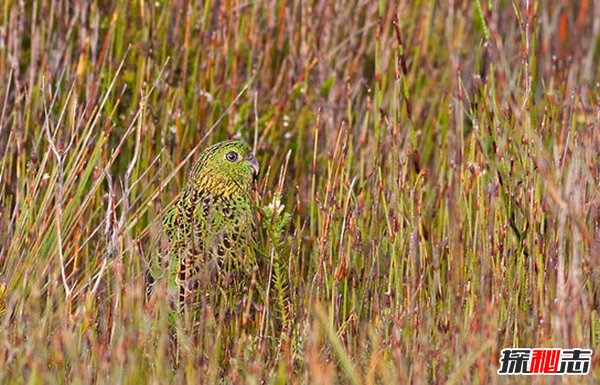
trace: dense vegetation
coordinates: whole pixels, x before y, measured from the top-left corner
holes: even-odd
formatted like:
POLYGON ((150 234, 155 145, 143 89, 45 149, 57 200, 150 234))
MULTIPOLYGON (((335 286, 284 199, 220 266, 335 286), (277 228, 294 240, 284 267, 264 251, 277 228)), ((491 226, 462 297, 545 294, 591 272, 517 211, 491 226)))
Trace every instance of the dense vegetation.
MULTIPOLYGON (((0 8, 0 384, 107 384, 226 383, 373 384, 529 383, 533 378, 502 378, 496 375, 499 351, 505 347, 595 347, 599 340, 597 287, 600 250, 600 97, 599 87, 600 3, 567 1, 250 1, 2 0, 0 8), (215 141, 241 136, 254 146, 262 169, 253 193, 262 228, 261 253, 266 260, 268 297, 259 311, 260 326, 233 330, 207 317, 195 335, 183 332, 181 321, 172 319, 165 290, 145 301, 144 278, 151 254, 163 247, 159 220, 166 207, 176 198, 199 151, 215 141), (220 341, 233 334, 237 342, 225 355, 220 341), (172 352, 173 338, 178 338, 178 353, 172 352)), ((596 356, 589 376, 567 379, 573 383, 597 383, 600 375, 596 356)))

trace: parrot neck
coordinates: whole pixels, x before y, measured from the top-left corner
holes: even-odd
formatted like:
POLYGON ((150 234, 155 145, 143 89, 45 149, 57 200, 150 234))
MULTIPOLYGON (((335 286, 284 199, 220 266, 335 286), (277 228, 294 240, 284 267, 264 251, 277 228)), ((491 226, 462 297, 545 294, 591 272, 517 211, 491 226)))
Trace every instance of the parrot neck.
POLYGON ((236 198, 248 194, 241 183, 226 175, 212 175, 208 174, 203 176, 198 182, 197 185, 202 191, 216 197, 220 197, 227 200, 236 198))

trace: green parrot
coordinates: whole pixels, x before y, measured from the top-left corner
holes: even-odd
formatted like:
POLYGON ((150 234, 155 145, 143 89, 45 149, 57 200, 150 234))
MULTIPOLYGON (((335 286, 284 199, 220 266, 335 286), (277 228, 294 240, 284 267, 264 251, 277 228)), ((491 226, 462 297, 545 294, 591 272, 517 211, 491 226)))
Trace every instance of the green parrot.
POLYGON ((185 307, 193 306, 203 303, 215 307, 223 306, 223 300, 227 306, 238 306, 243 297, 247 299, 252 295, 247 292, 256 269, 255 241, 256 227, 254 206, 249 193, 254 178, 259 173, 259 165, 251 148, 244 140, 232 140, 214 144, 202 152, 192 169, 188 181, 177 201, 167 210, 162 223, 169 242, 168 261, 169 284, 179 289, 179 303, 185 307))

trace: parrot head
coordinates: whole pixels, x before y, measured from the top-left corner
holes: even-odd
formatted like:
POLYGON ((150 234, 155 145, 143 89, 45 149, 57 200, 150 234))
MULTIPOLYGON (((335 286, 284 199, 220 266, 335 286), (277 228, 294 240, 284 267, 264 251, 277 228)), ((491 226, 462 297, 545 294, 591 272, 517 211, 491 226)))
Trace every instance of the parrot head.
POLYGON ((258 175, 259 169, 259 165, 255 157, 249 144, 242 140, 231 140, 217 143, 209 147, 202 152, 197 162, 193 168, 191 182, 197 186, 214 194, 229 195, 235 195, 238 193, 245 193, 249 190, 253 180, 258 175))

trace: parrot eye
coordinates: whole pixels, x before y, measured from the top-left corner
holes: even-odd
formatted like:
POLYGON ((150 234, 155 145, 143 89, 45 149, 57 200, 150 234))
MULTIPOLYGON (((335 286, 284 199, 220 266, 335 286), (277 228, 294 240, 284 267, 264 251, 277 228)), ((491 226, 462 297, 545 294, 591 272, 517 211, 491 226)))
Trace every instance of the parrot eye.
POLYGON ((231 162, 235 162, 238 158, 238 154, 236 152, 232 151, 231 151, 226 154, 226 159, 231 162))

